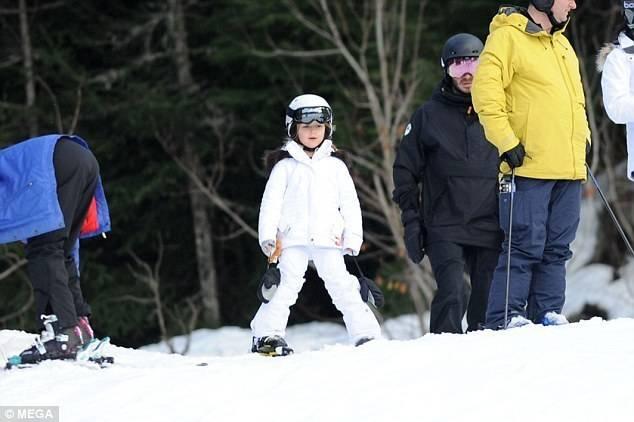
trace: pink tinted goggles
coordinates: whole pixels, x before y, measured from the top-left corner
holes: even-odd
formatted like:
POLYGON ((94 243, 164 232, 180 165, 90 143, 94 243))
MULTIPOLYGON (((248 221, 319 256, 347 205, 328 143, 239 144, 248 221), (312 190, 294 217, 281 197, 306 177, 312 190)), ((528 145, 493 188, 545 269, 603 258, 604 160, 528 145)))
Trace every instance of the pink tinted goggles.
POLYGON ((451 77, 456 78, 460 78, 467 74, 474 75, 479 63, 478 58, 474 57, 466 57, 464 58, 459 58, 452 60, 448 68, 448 73, 451 77))

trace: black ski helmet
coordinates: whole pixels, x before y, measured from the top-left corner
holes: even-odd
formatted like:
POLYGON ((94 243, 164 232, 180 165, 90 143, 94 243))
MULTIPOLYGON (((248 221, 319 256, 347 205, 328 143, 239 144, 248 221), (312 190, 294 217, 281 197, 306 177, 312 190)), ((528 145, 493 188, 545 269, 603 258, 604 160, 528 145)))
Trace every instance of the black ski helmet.
POLYGON ((553 13, 552 8, 554 4, 555 0, 530 0, 530 2, 537 10, 546 14, 552 26, 552 32, 562 29, 565 25, 567 21, 562 22, 558 22, 553 13))
POLYGON ((623 3, 623 14, 625 22, 625 24, 629 30, 634 31, 634 0, 624 0, 623 3))
POLYGON ((552 8, 554 4, 554 0, 531 0, 530 3, 532 3, 536 9, 542 12, 547 13, 552 13, 552 8))
POLYGON ((450 37, 443 46, 441 57, 441 66, 446 70, 449 61, 454 58, 461 57, 479 57, 483 49, 483 44, 479 38, 471 34, 465 33, 460 33, 450 37))

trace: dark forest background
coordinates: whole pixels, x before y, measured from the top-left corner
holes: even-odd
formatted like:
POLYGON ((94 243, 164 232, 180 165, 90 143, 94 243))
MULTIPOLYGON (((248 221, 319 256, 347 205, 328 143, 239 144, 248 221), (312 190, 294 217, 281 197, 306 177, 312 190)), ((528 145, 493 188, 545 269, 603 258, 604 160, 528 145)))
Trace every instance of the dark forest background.
MULTIPOLYGON (((335 110, 336 144, 350 154, 350 166, 362 203, 366 243, 360 261, 365 271, 381 284, 388 296, 383 318, 413 311, 421 316, 428 309, 435 286, 427 263, 417 267, 406 261, 398 212, 391 202, 391 168, 396 144, 412 111, 427 98, 442 76, 438 55, 445 40, 454 33, 471 32, 484 40, 499 2, 486 0, 407 1, 403 0, 259 0, 0 0, 0 148, 42 133, 77 133, 89 142, 99 160, 114 227, 108 237, 82 241, 82 288, 93 308, 93 323, 98 335, 110 334, 116 344, 137 346, 203 327, 247 326, 258 306, 254 288, 266 263, 257 243, 257 220, 260 198, 267 178, 260 157, 282 143, 284 108, 295 95, 311 91, 327 98, 335 110)), ((598 47, 612 39, 621 20, 618 1, 581 0, 567 32, 581 60, 594 144, 592 166, 605 184, 630 237, 633 233, 632 190, 624 179, 625 129, 608 121, 600 103, 600 77, 593 64, 598 47)), ((31 291, 26 275, 21 245, 0 246, 0 328, 35 330, 31 291)), ((340 319, 315 274, 312 269, 290 322, 340 319)), ((618 266, 624 259, 622 243, 609 222, 605 222, 594 260, 618 266)))

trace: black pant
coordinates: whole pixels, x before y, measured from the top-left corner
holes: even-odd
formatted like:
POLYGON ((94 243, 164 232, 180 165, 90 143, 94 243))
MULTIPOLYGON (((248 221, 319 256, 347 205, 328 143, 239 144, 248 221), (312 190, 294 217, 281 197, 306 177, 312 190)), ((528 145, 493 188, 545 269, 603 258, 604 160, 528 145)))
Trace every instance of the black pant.
POLYGON ((36 315, 40 327, 39 315, 53 313, 58 317, 60 327, 64 328, 76 325, 78 316, 89 315, 90 309, 82 295, 77 268, 71 252, 78 238, 98 181, 99 167, 94 155, 86 148, 68 139, 61 139, 56 145, 53 158, 57 188, 58 201, 64 218, 65 228, 29 238, 26 245, 27 269, 34 290, 36 315))
POLYGON ((426 250, 430 260, 438 288, 431 306, 430 331, 434 333, 462 333, 462 318, 467 311, 468 331, 476 330, 484 326, 490 283, 501 250, 474 246, 463 245, 451 242, 441 241, 427 245, 426 250), (467 282, 464 276, 465 272, 470 275, 471 288, 467 282))

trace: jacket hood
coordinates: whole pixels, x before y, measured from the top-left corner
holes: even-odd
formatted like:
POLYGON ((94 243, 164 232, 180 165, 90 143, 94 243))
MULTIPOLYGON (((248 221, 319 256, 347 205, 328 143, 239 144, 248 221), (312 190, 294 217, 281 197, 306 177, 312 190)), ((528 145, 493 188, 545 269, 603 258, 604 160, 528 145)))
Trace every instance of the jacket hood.
MULTIPOLYGON (((311 159, 305 152, 301 146, 296 142, 290 139, 282 148, 282 150, 287 151, 292 157, 298 161, 306 163, 310 163, 311 159)), ((332 141, 329 139, 325 139, 319 147, 315 151, 311 160, 315 161, 331 155, 333 151, 332 141)))
POLYGON ((613 51, 614 49, 619 48, 623 50, 629 54, 634 54, 634 41, 628 35, 623 32, 621 32, 615 42, 607 43, 600 49, 597 55, 596 61, 596 65, 598 72, 602 72, 609 53, 613 51))
MULTIPOLYGON (((528 11, 526 8, 517 6, 502 6, 499 10, 497 15, 493 19, 490 25, 490 32, 494 32, 494 31, 504 27, 513 27, 531 36, 552 36, 542 28, 542 27, 531 20, 528 16, 528 11)), ((568 24, 568 20, 561 29, 559 29, 554 33, 556 34, 564 32, 568 24)))
POLYGON ((610 52, 614 50, 617 46, 613 43, 606 43, 599 51, 596 58, 596 67, 598 72, 601 73, 603 70, 605 63, 610 52))

